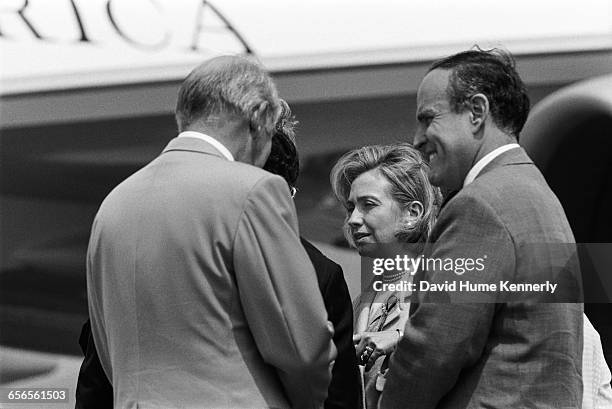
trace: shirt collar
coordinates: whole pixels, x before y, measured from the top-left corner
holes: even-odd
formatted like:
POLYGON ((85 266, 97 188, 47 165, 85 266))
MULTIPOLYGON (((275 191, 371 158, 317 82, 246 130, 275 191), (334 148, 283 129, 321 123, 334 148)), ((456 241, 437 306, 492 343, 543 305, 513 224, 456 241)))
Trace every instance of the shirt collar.
POLYGON ((464 181, 463 186, 464 187, 473 182, 485 166, 489 164, 493 160, 500 155, 508 150, 520 147, 519 143, 512 143, 510 144, 503 145, 490 152, 478 161, 470 170, 466 176, 464 181))
POLYGON ((176 137, 188 137, 200 139, 208 143, 218 150, 222 155, 230 161, 234 161, 235 160, 231 152, 220 142, 216 139, 208 135, 199 132, 191 131, 183 131, 176 137))

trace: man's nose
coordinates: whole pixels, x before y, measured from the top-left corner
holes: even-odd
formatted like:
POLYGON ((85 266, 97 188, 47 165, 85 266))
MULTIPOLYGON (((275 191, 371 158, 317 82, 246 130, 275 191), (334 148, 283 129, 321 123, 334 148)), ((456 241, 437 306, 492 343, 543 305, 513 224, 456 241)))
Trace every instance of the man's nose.
POLYGON ((416 131, 413 140, 413 145, 416 149, 421 150, 424 146, 427 141, 426 137, 425 137, 423 132, 416 131))

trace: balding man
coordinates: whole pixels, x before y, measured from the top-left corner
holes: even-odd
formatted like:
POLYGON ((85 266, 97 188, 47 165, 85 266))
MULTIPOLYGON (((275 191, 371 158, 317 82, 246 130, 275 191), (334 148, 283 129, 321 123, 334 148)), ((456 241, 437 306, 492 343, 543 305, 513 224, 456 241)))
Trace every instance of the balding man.
POLYGON ((583 310, 579 267, 575 253, 574 237, 562 206, 535 165, 517 142, 529 110, 529 98, 510 54, 502 51, 473 49, 436 61, 422 80, 417 93, 417 126, 414 143, 430 161, 429 178, 432 184, 456 195, 449 195, 432 230, 424 254, 425 260, 449 260, 453 263, 481 258, 482 268, 461 271, 443 267, 421 268, 414 280, 438 285, 446 283, 498 284, 489 291, 474 290, 435 292, 417 286, 417 295, 404 334, 394 353, 380 405, 381 409, 410 408, 430 409, 580 408, 582 400, 582 382, 583 310), (502 283, 527 283, 548 280, 557 285, 555 293, 521 291, 512 293, 503 290, 502 283))
POLYGON ((299 240, 295 209, 284 180, 261 169, 267 158, 280 107, 274 84, 261 66, 243 58, 226 56, 211 59, 191 72, 180 88, 176 110, 179 133, 156 159, 116 187, 103 202, 93 224, 87 258, 87 278, 91 327, 102 366, 113 386, 115 407, 180 408, 318 408, 324 403, 330 378, 330 365, 335 356, 330 329, 313 268, 299 240))

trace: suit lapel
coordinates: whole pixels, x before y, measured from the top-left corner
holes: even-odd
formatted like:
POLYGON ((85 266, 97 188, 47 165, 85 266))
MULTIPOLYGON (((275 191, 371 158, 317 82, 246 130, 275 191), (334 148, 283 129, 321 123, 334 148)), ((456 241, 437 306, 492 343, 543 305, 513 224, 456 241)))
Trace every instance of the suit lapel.
POLYGON ((371 332, 375 332, 378 330, 379 322, 382 316, 382 304, 376 303, 378 304, 372 304, 370 308, 374 308, 374 313, 371 319, 369 320, 366 331, 371 332))
MULTIPOLYGON (((387 328, 392 327, 400 318, 400 311, 401 313, 400 303, 404 303, 403 299, 400 300, 391 310, 387 316, 383 329, 384 330, 387 328)), ((399 296, 400 294, 395 293, 399 296)))
POLYGON ((440 207, 440 211, 459 191, 460 190, 458 190, 454 190, 456 191, 451 191, 446 194, 444 198, 440 207))

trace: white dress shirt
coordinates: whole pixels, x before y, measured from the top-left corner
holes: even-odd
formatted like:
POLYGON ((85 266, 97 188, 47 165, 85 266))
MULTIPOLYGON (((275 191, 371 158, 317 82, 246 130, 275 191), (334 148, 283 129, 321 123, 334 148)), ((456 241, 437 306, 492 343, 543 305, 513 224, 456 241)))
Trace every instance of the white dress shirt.
POLYGON ((210 144, 214 147, 226 158, 230 161, 234 161, 235 160, 231 152, 220 142, 216 139, 208 135, 199 132, 191 131, 184 131, 179 134, 178 137, 188 137, 200 139, 210 144))
POLYGON ((474 181, 474 180, 486 165, 488 164, 494 159, 503 153, 511 149, 520 147, 519 143, 512 143, 501 146, 490 152, 478 161, 470 170, 466 176, 464 181, 463 186, 464 187, 474 181))
POLYGON ((606 362, 600 336, 591 323, 585 314, 583 317, 583 335, 584 333, 582 370, 583 380, 583 402, 582 409, 608 409, 612 408, 612 388, 610 384, 611 376, 610 370, 606 362))

